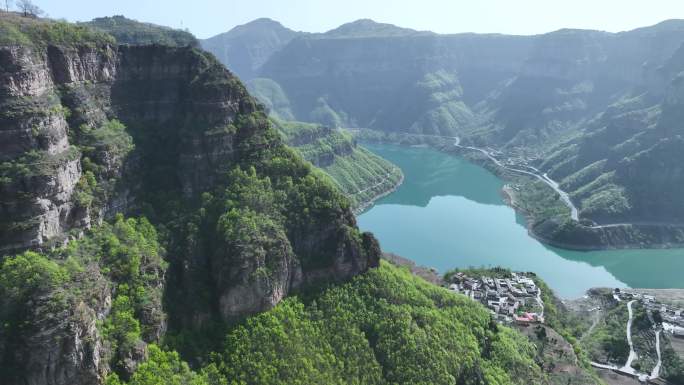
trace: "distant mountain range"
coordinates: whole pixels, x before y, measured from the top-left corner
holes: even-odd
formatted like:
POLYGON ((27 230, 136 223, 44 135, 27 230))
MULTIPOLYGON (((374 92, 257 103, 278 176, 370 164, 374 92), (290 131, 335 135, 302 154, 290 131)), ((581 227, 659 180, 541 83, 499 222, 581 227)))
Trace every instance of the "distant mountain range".
POLYGON ((523 153, 537 167, 559 182, 580 209, 580 218, 603 224, 628 222, 681 224, 684 220, 684 184, 682 124, 684 93, 681 74, 684 69, 684 20, 670 20, 648 27, 617 33, 588 30, 564 29, 540 35, 522 36, 471 33, 447 35, 412 30, 362 19, 323 33, 294 32, 271 20, 260 19, 201 42, 241 78, 274 115, 287 119, 322 123, 331 126, 367 128, 383 132, 459 136, 463 143, 499 148, 506 153, 523 153))

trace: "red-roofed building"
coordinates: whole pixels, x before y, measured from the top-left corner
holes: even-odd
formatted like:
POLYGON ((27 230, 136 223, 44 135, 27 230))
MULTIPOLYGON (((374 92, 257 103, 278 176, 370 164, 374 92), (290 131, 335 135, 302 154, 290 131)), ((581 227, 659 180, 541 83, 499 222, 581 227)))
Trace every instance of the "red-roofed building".
POLYGON ((520 316, 514 316, 514 319, 516 323, 523 325, 528 325, 532 323, 540 322, 536 313, 524 313, 520 316))

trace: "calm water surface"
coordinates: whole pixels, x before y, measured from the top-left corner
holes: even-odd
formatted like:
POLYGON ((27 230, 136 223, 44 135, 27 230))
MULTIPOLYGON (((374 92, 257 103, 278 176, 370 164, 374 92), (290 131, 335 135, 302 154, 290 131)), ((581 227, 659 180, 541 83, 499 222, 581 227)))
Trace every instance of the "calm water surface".
POLYGON ((515 270, 536 272, 563 298, 579 297, 590 287, 684 288, 684 250, 620 250, 585 252, 565 250, 544 245, 527 235, 525 219, 504 203, 500 194, 504 182, 486 170, 457 157, 447 155, 428 148, 373 144, 365 146, 401 167, 405 175, 404 183, 397 191, 380 200, 357 219, 362 230, 373 231, 384 250, 410 258, 422 265, 436 268, 442 272, 454 267, 483 266, 503 266, 515 270))

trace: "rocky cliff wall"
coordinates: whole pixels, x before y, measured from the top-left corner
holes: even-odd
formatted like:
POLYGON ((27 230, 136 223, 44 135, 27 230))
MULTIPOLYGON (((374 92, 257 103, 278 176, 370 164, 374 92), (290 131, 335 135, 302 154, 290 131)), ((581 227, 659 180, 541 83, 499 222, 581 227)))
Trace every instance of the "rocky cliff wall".
POLYGON ((69 118, 75 124, 100 125, 106 118, 106 98, 96 97, 87 88, 99 84, 112 82, 116 73, 116 50, 112 47, 93 48, 87 47, 58 49, 54 47, 39 51, 25 46, 0 47, 0 92, 3 111, 0 121, 2 176, 0 187, 3 197, 0 209, 2 213, 2 234, 0 241, 0 251, 45 245, 49 241, 59 238, 72 227, 87 227, 93 218, 88 209, 75 204, 72 198, 78 182, 82 175, 81 150, 69 140, 69 118), (61 98, 71 99, 80 91, 84 100, 77 101, 80 108, 69 109, 61 98), (92 106, 95 100, 105 103, 103 107, 92 106))
MULTIPOLYGON (((192 47, 39 44, 0 46, 0 94, 1 220, 0 250, 3 256, 27 249, 48 250, 78 236, 90 237, 89 228, 117 213, 148 215, 154 223, 166 229, 169 272, 164 291, 173 330, 201 327, 204 320, 226 321, 272 307, 292 291, 320 281, 344 280, 378 264, 380 250, 372 236, 358 232, 349 204, 336 189, 312 173, 312 168, 286 147, 241 83, 210 55, 192 47), (243 194, 248 181, 226 175, 240 175, 244 171, 265 183, 257 193, 274 198, 268 207, 243 194), (240 205, 230 206, 230 194, 238 194, 240 205), (213 195, 218 198, 206 207, 203 202, 213 195), (209 207, 212 215, 203 215, 209 207)), ((0 338, 0 351, 26 346, 2 359, 14 372, 9 384, 89 384, 102 382, 111 369, 96 323, 109 313, 113 286, 105 278, 103 295, 90 304, 71 303, 62 316, 52 313, 50 307, 36 306, 34 315, 26 316, 27 329, 10 342, 0 338)), ((125 353, 125 374, 144 356, 144 347, 125 353)), ((146 338, 147 342, 158 340, 166 328, 162 325, 146 338)), ((151 313, 162 313, 160 301, 151 313)))

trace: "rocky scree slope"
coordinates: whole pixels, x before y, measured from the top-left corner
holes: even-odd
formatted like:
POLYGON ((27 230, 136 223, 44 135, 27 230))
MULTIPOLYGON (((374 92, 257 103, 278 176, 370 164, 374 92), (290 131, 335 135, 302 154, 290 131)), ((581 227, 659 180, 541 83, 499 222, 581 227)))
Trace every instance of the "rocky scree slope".
POLYGON ((2 236, 0 240, 5 274, 10 274, 17 263, 51 273, 43 286, 17 294, 8 280, 2 291, 15 305, 62 297, 60 293, 73 290, 72 282, 95 282, 99 294, 87 300, 75 294, 62 303, 62 313, 54 313, 54 307, 9 308, 2 321, 21 319, 21 329, 3 329, 0 338, 0 367, 10 369, 9 384, 99 383, 111 369, 126 377, 145 354, 144 342, 157 341, 166 329, 199 328, 208 323, 226 321, 272 307, 293 290, 315 282, 343 280, 378 264, 379 248, 372 235, 359 233, 348 202, 331 184, 282 143, 261 110, 238 80, 210 55, 192 47, 146 46, 117 46, 111 36, 79 26, 43 20, 26 20, 3 16, 1 28, 11 37, 0 46, 0 131, 2 236), (156 242, 153 229, 117 218, 122 233, 97 243, 104 222, 118 213, 146 215, 161 233, 160 246, 133 255, 155 261, 152 269, 148 263, 133 263, 130 271, 144 280, 109 275, 112 270, 104 261, 114 253, 111 244, 118 236, 120 244, 137 229, 156 242), (134 339, 108 337, 107 319, 114 323, 132 318, 153 332, 134 339), (149 312, 168 315, 147 323, 144 308, 128 291, 138 286, 157 300, 144 302, 153 308, 149 312), (74 240, 65 248, 56 248, 75 236, 83 236, 89 251, 72 255, 74 240), (12 255, 28 248, 44 251, 40 254, 12 255))

